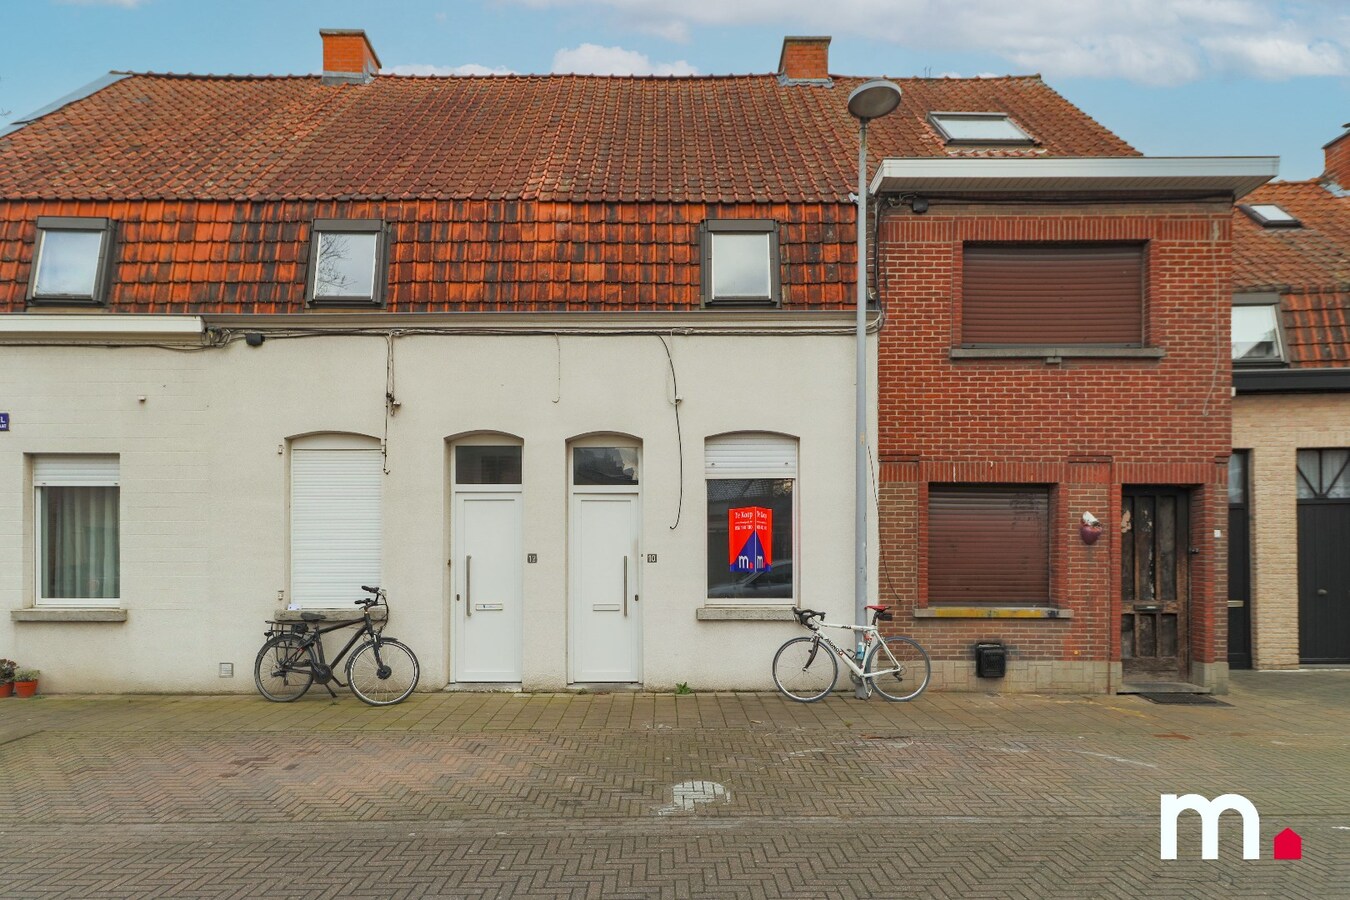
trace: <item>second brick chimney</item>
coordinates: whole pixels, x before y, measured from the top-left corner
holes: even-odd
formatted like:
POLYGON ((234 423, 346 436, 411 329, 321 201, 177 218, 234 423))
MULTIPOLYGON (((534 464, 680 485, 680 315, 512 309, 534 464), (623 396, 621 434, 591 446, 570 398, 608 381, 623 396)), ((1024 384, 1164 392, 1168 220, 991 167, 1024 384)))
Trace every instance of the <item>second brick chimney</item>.
POLYGON ((784 38, 777 75, 783 83, 829 83, 828 54, 831 36, 788 36, 784 38))
MULTIPOLYGON (((1343 189, 1350 189, 1350 131, 1347 131, 1324 146, 1325 168, 1323 178, 1334 182, 1343 189)), ((1343 127, 1350 129, 1350 122, 1343 127)))
POLYGON ((380 62, 364 31, 359 29, 322 29, 320 33, 323 44, 323 64, 322 81, 327 84, 354 83, 368 83, 380 70, 380 62))

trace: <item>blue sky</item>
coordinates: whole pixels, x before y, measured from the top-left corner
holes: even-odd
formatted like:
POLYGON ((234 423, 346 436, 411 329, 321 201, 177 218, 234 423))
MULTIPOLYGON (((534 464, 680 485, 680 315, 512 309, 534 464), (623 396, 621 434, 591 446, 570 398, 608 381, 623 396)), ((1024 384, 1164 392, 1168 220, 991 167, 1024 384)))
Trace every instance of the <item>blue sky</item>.
POLYGON ((774 71, 784 34, 832 34, 831 70, 845 75, 1040 74, 1062 94, 1148 155, 1279 155, 1283 179, 1313 178, 1322 171, 1322 148, 1350 118, 1350 4, 1337 0, 742 0, 104 0, 0 0, 0 33, 8 37, 0 68, 0 126, 113 70, 269 74, 315 72, 320 66, 319 28, 364 28, 387 71, 432 73, 581 71, 608 74, 723 74, 774 71))

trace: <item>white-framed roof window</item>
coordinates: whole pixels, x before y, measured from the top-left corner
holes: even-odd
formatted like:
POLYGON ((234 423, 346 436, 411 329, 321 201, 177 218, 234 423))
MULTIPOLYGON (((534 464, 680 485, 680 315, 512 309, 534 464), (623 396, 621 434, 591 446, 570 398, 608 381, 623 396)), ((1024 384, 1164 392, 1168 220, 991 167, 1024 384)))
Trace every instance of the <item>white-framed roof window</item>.
POLYGON ((1277 204, 1245 204, 1239 206, 1249 217, 1264 227, 1301 227, 1301 221, 1277 204))
POLYGON ((967 143, 990 144, 1034 144, 1035 140, 1004 113, 992 112, 971 113, 967 112, 931 112, 928 120, 946 143, 953 144, 967 143))
POLYGON ((724 304, 777 306, 781 300, 780 261, 777 223, 772 220, 706 220, 701 227, 702 296, 705 306, 724 304))
POLYGON ((1282 364, 1287 362, 1279 314, 1280 309, 1278 295, 1253 295, 1234 299, 1232 308, 1231 345, 1232 361, 1236 364, 1282 364))

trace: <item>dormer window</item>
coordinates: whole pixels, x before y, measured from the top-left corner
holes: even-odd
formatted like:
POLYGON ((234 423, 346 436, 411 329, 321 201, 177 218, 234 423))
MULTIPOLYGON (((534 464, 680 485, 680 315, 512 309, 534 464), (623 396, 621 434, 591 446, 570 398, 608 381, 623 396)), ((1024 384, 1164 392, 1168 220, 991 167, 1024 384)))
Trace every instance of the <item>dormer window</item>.
POLYGON ((1282 338, 1279 315, 1279 299, 1277 295, 1253 295, 1247 297, 1235 298, 1232 313, 1231 351, 1233 363, 1242 365, 1259 364, 1282 364, 1287 362, 1282 338))
POLYGON ((1035 143, 1034 139, 1013 122, 1006 113, 931 112, 928 118, 930 123, 947 144, 976 144, 1031 145, 1035 143))
POLYGON ((109 220, 101 218, 39 217, 37 221, 38 231, 32 275, 29 284, 28 301, 35 303, 95 304, 104 302, 106 289, 112 226, 109 220))
POLYGON ((379 220, 342 220, 320 219, 314 222, 313 231, 308 298, 314 305, 344 305, 365 306, 383 303, 385 283, 385 224, 379 220))
POLYGON ((777 306, 780 302, 779 254, 777 223, 771 220, 706 220, 701 227, 702 247, 702 291, 704 305, 762 305, 777 306))
POLYGON ((1248 205, 1238 205, 1240 209, 1256 222, 1264 227, 1301 227, 1301 221, 1277 204, 1250 204, 1248 205))

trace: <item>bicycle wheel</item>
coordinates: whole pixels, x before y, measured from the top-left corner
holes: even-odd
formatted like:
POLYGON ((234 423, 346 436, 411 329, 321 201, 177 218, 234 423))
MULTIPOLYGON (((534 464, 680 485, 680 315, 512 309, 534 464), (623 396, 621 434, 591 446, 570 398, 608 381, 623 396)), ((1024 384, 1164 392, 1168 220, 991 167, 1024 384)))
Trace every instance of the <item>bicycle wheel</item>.
POLYGON ((302 638, 293 634, 284 634, 269 639, 260 650, 255 661, 255 683, 260 693, 267 699, 274 702, 288 702, 296 700, 310 688, 314 678, 309 652, 302 638))
POLYGON ((915 641, 906 637, 893 637, 885 639, 884 646, 889 652, 889 657, 880 644, 872 648, 865 660, 864 671, 878 693, 889 701, 906 701, 917 697, 927 688, 931 675, 931 665, 927 652, 915 641))
POLYGON ((798 637, 785 642, 775 654, 772 671, 775 684, 786 697, 801 702, 813 702, 825 697, 834 687, 838 672, 838 664, 829 648, 810 637, 798 637))
POLYGON ((388 638, 381 638, 366 642, 354 652, 347 665, 346 672, 349 687, 358 698, 373 706, 391 705, 401 702, 411 694, 418 684, 420 672, 418 660, 410 649, 398 641, 388 638))

